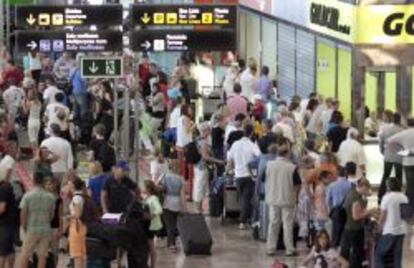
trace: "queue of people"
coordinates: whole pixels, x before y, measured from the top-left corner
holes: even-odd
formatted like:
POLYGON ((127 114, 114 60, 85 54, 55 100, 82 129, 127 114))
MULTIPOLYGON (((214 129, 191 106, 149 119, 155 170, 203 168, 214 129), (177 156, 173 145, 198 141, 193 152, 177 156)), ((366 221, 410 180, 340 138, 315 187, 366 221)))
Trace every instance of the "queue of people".
POLYGON ((399 214, 401 205, 408 204, 408 211, 414 204, 414 185, 407 179, 407 197, 402 192, 402 169, 409 179, 413 173, 412 140, 414 119, 407 119, 408 128, 402 127, 399 113, 386 112, 383 126, 369 116, 370 137, 376 130, 385 162, 379 197, 379 208, 368 208, 367 200, 372 188, 366 177, 366 156, 361 143, 361 132, 344 122, 339 101, 312 93, 306 98, 294 97, 288 102, 278 95, 275 82, 269 79, 269 67, 263 66, 258 77, 258 67, 255 59, 248 59, 247 68, 243 61, 231 63, 223 79, 223 97, 212 117, 197 121, 191 103, 193 57, 182 55, 170 79, 146 56, 142 58, 137 71, 138 80, 123 78, 126 88, 139 87, 138 95, 144 105, 139 126, 133 126, 133 132, 139 131, 142 137, 140 148, 153 154, 148 178, 139 185, 130 178, 129 161, 117 159, 112 132, 121 126, 114 126, 114 93, 121 97, 122 92, 113 92, 113 85, 107 81, 87 81, 80 76, 79 59, 65 52, 52 66, 49 56, 30 54, 28 72, 19 71, 9 59, 3 69, 1 82, 3 104, 0 116, 0 231, 8 235, 0 236, 0 268, 14 266, 15 241, 22 240, 22 249, 17 262, 19 267, 28 267, 36 254, 38 268, 44 268, 51 258, 57 264, 60 250, 69 252, 72 267, 84 268, 92 258, 87 251, 88 230, 105 213, 126 214, 126 225, 134 229, 133 235, 144 239, 138 247, 119 250, 116 257, 120 266, 126 253, 129 267, 156 267, 158 255, 155 238, 166 236, 168 249, 178 252, 176 240, 178 215, 183 212, 207 213, 205 204, 214 180, 220 177, 230 177, 237 189, 239 229, 248 232, 258 219, 266 235, 266 254, 277 255, 279 237, 281 233, 286 257, 297 256, 296 243, 299 235, 312 249, 302 264, 317 267, 363 267, 364 260, 375 263, 375 267, 383 267, 390 257, 395 267, 401 267, 403 243, 408 221, 399 214), (15 170, 18 154, 19 134, 27 130, 34 166, 29 186, 26 181, 21 186, 15 170), (79 178, 77 164, 83 152, 88 162, 89 178, 86 182, 79 178), (374 256, 364 253, 364 246, 370 238, 376 244, 374 256), (372 222, 381 237, 366 234, 367 222, 372 222), (396 178, 390 176, 393 167, 396 171, 396 178), (70 245, 66 250, 65 237, 70 245), (405 157, 399 153, 407 150, 405 157))

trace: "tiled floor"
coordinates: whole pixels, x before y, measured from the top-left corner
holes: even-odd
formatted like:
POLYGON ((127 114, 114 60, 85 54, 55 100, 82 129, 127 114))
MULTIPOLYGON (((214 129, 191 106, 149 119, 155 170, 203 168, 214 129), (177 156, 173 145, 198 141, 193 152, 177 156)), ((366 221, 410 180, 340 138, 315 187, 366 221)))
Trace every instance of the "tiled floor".
MULTIPOLYGON (((234 225, 230 225, 222 226, 218 221, 213 219, 210 224, 214 239, 213 252, 212 256, 206 257, 186 257, 182 254, 172 254, 163 248, 159 248, 159 257, 158 268, 236 268, 268 268, 274 259, 266 256, 265 251, 265 243, 252 240, 251 231, 241 231, 234 225)), ((299 257, 293 258, 285 258, 282 251, 276 258, 287 264, 291 268, 298 267, 301 261, 307 253, 307 250, 302 243, 298 245, 299 257)), ((410 235, 405 241, 404 260, 404 268, 414 267, 414 251, 409 250, 410 235)))

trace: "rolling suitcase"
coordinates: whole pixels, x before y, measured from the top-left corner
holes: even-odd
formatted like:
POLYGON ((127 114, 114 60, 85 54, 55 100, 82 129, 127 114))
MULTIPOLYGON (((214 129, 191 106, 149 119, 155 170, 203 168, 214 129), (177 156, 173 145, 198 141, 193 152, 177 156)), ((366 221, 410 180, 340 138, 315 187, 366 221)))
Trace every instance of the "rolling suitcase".
POLYGON ((202 214, 190 214, 186 213, 178 217, 177 227, 182 243, 185 255, 211 255, 211 249, 213 242, 210 231, 208 227, 202 214))
POLYGON ((224 187, 223 200, 223 201, 222 223, 224 223, 226 219, 231 218, 237 218, 240 214, 240 205, 238 197, 237 188, 236 186, 231 185, 227 185, 224 187))

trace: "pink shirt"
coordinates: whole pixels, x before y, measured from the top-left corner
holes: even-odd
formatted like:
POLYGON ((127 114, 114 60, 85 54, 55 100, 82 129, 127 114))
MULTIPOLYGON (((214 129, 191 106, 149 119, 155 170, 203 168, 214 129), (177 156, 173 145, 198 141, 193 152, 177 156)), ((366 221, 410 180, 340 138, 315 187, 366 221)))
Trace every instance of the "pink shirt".
POLYGON ((248 115, 247 111, 248 107, 248 103, 246 99, 242 96, 238 95, 236 95, 229 97, 227 100, 227 105, 230 111, 230 112, 232 119, 234 119, 236 115, 241 113, 247 116, 248 115))

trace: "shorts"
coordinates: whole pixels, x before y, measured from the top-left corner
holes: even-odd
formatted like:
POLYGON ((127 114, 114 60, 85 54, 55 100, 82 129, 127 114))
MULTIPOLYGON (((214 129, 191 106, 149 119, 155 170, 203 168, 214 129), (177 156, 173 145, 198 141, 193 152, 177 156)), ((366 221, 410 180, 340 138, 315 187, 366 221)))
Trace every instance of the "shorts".
POLYGON ((69 255, 73 258, 85 258, 86 256, 86 239, 87 229, 85 225, 83 223, 79 222, 77 224, 76 220, 71 220, 71 222, 69 228, 69 234, 68 238, 69 244, 69 255))
POLYGON ((205 169, 194 166, 194 175, 193 196, 193 201, 196 202, 202 202, 205 197, 207 196, 208 192, 208 176, 209 174, 207 170, 205 169))
POLYGON ((51 239, 51 234, 45 235, 38 235, 29 233, 25 233, 23 243, 22 250, 22 254, 27 257, 30 257, 36 252, 39 257, 46 257, 48 256, 48 252, 51 239))
POLYGON ((153 239, 156 235, 157 237, 157 235, 159 231, 155 231, 147 230, 146 233, 147 238, 150 240, 153 239))
POLYGON ((14 246, 15 240, 16 235, 14 227, 4 226, 0 226, 0 256, 3 257, 9 256, 15 252, 14 246))

